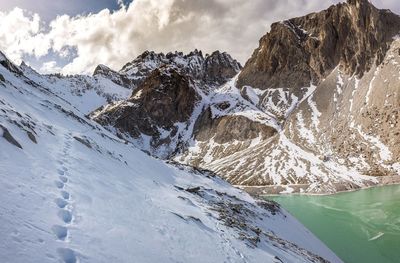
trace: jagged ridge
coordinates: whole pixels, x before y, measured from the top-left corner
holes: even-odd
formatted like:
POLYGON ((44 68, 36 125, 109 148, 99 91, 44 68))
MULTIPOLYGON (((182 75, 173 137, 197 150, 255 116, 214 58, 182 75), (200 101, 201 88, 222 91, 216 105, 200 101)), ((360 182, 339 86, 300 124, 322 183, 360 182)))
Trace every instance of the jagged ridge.
POLYGON ((380 65, 393 39, 400 31, 400 17, 387 10, 379 10, 366 0, 352 0, 345 3, 340 3, 320 12, 272 24, 270 32, 261 38, 259 47, 254 52, 252 56, 247 62, 239 77, 238 83, 239 87, 246 85, 261 89, 276 88, 300 88, 308 86, 312 83, 317 85, 339 65, 342 71, 348 75, 356 74, 360 78, 375 63, 380 65))

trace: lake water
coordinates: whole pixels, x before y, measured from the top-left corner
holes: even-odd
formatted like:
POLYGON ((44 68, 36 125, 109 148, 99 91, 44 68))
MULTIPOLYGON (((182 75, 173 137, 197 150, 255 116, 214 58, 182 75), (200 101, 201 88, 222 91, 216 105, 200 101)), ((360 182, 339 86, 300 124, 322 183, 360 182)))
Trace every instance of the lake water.
POLYGON ((297 195, 266 197, 278 202, 308 228, 346 263, 400 263, 400 185, 379 187, 347 193, 342 193, 330 196, 311 196, 297 195))

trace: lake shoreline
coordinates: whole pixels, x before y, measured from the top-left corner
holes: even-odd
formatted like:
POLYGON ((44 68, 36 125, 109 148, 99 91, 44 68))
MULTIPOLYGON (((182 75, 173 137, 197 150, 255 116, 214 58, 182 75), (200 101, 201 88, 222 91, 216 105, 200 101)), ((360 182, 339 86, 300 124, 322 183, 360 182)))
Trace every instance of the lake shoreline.
POLYGON ((332 184, 327 187, 320 187, 314 190, 318 192, 308 192, 304 191, 312 185, 309 184, 280 185, 262 186, 245 186, 237 185, 235 186, 245 191, 254 197, 258 198, 268 196, 276 196, 295 195, 318 196, 326 196, 349 192, 353 192, 377 187, 381 187, 391 185, 400 185, 400 175, 392 176, 372 177, 379 182, 366 181, 364 186, 360 186, 353 183, 342 183, 332 184))
POLYGON ((362 262, 365 263, 374 263, 378 262, 393 263, 398 262, 398 242, 400 238, 400 185, 396 180, 385 179, 382 183, 376 187, 370 187, 361 191, 356 191, 338 194, 334 196, 328 195, 287 195, 265 196, 263 199, 277 202, 281 208, 287 211, 297 219, 332 250, 343 262, 354 263, 362 262))

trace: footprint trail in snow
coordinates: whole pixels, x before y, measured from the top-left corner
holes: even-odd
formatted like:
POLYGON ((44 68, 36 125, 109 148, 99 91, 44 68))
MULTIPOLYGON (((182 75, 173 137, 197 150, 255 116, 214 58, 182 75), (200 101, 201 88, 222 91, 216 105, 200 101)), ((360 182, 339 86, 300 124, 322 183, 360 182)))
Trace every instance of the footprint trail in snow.
MULTIPOLYGON (((69 177, 68 169, 65 165, 66 160, 68 160, 69 152, 71 148, 72 138, 71 134, 65 136, 65 141, 63 149, 60 160, 58 160, 59 168, 57 170, 58 180, 55 181, 55 186, 60 190, 59 197, 54 200, 54 202, 59 209, 57 215, 62 223, 53 226, 52 230, 58 240, 64 242, 68 241, 69 237, 69 227, 73 222, 73 216, 70 201, 70 194, 66 189, 68 185, 69 180, 68 175, 69 177)), ((73 250, 67 247, 61 247, 57 249, 57 253, 63 263, 77 263, 78 261, 77 253, 73 250)))

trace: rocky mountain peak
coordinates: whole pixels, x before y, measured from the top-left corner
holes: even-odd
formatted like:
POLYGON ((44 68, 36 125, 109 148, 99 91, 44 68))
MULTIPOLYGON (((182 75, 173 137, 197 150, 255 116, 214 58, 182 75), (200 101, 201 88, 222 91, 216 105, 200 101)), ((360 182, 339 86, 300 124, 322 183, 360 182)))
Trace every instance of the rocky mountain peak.
POLYGON ((357 6, 355 7, 359 8, 363 6, 368 6, 372 5, 369 0, 347 0, 347 4, 354 6, 357 6))
POLYGON ((192 130, 197 117, 204 105, 202 94, 208 94, 238 74, 241 68, 240 64, 225 52, 216 51, 209 55, 203 56, 202 51, 196 50, 184 55, 182 52, 158 53, 147 51, 123 67, 118 73, 104 66, 98 66, 95 71, 95 75, 107 76, 115 82, 119 80, 117 76, 127 78, 136 84, 132 94, 127 100, 109 104, 97 110, 91 115, 93 119, 103 125, 115 127, 121 137, 139 142, 141 148, 157 156, 165 158, 180 148, 182 143, 187 143, 183 138, 189 139, 192 130))
POLYGON ((200 98, 193 84, 193 80, 178 67, 163 65, 152 71, 136 88, 128 100, 108 105, 98 110, 92 114, 93 119, 105 126, 112 126, 116 128, 121 136, 126 135, 131 138, 147 141, 148 145, 141 146, 151 152, 154 149, 162 151, 160 157, 173 151, 178 140, 180 129, 187 124, 194 110, 196 104, 200 98), (171 148, 162 150, 164 148, 171 148))
POLYGON ((25 61, 22 61, 20 65, 21 68, 32 68, 30 66, 25 63, 25 61))
POLYGON ((104 65, 100 64, 95 69, 93 75, 95 77, 102 77, 110 80, 118 85, 129 88, 133 88, 135 87, 137 83, 133 80, 129 78, 125 75, 124 74, 120 74, 117 72, 104 65))
POLYGON ((107 72, 111 70, 110 68, 102 64, 99 64, 95 69, 93 75, 96 75, 101 74, 105 72, 107 72))
POLYGON ((354 74, 361 76, 375 63, 381 63, 394 37, 400 30, 400 17, 387 10, 380 10, 374 7, 368 0, 350 0, 346 3, 342 3, 332 6, 326 10, 319 12, 273 24, 269 33, 262 37, 259 46, 248 61, 239 77, 239 86, 247 85, 262 89, 273 88, 297 88, 308 87, 310 83, 317 84, 339 66, 342 71, 350 75, 354 74))
POLYGON ((203 58, 203 54, 201 50, 195 49, 195 50, 190 52, 186 57, 196 56, 201 57, 203 58))
POLYGON ((192 113, 197 95, 192 86, 190 78, 181 73, 178 69, 171 67, 164 66, 154 70, 138 88, 133 93, 129 100, 130 102, 137 103, 141 103, 148 114, 150 114, 155 123, 165 128, 167 128, 177 122, 182 122, 187 120, 192 113))
POLYGON ((20 68, 8 59, 6 55, 2 52, 0 50, 0 65, 1 65, 12 72, 16 74, 21 75, 23 74, 20 68))
POLYGON ((233 59, 230 55, 225 52, 215 51, 210 55, 205 58, 204 64, 204 68, 205 74, 204 76, 205 80, 211 81, 222 84, 223 83, 234 76, 240 71, 242 67, 241 67, 240 63, 233 59))
MULTIPOLYGON (((278 22, 271 25, 271 30, 260 39, 260 44, 239 75, 235 77, 241 69, 240 64, 225 52, 216 51, 205 55, 197 49, 187 54, 181 52, 159 53, 147 51, 116 73, 135 81, 136 85, 131 96, 127 100, 114 102, 103 107, 91 114, 93 119, 152 155, 199 168, 209 170, 252 192, 261 193, 297 192, 328 193, 377 184, 381 180, 370 176, 394 175, 400 171, 399 154, 399 96, 398 73, 400 41, 396 36, 400 31, 400 18, 388 10, 379 10, 368 1, 357 0, 340 3, 320 12, 278 22)), ((104 67, 99 67, 98 72, 111 71, 104 67)))
POLYGON ((0 51, 0 61, 3 61, 8 60, 4 53, 0 51))
POLYGON ((166 54, 162 53, 156 53, 152 51, 146 51, 131 62, 128 63, 118 72, 127 76, 131 79, 143 80, 150 72, 162 66, 175 67, 179 69, 186 74, 191 76, 193 80, 201 82, 205 84, 215 84, 220 85, 237 74, 241 68, 240 64, 228 54, 217 51, 204 57, 202 51, 195 49, 195 50, 187 54, 180 52, 170 52, 166 54))

